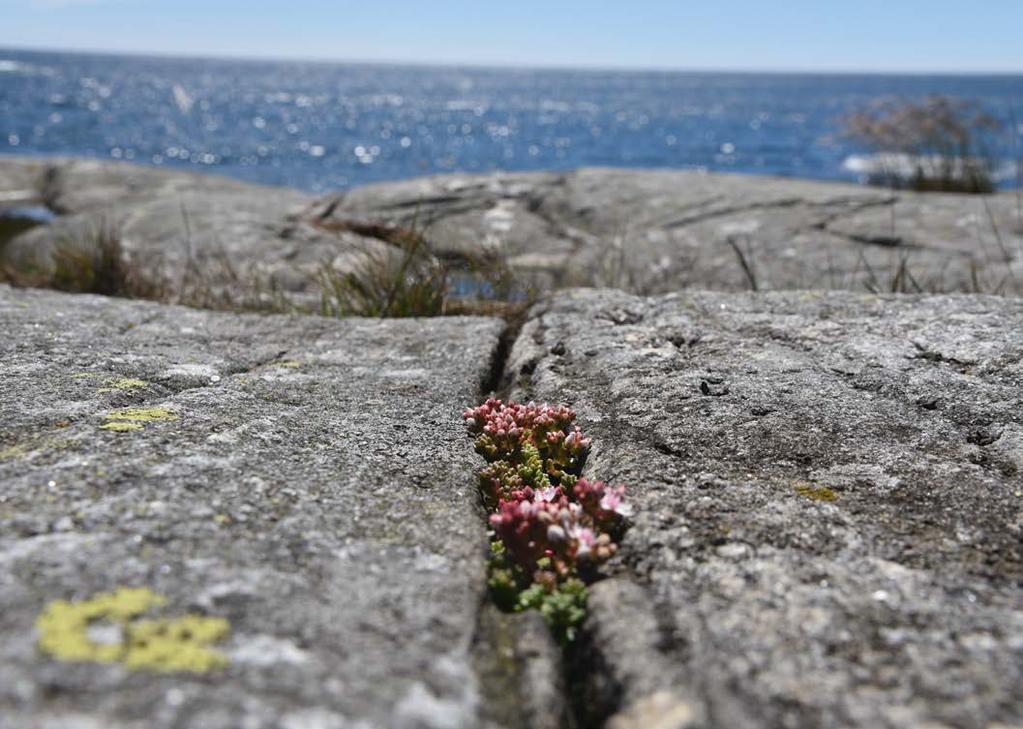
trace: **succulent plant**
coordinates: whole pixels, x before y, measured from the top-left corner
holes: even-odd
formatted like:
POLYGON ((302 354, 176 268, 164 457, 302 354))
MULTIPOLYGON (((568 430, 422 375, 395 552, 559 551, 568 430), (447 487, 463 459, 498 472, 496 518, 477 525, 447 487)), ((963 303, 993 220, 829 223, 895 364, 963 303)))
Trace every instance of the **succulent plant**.
POLYGON ((556 635, 563 640, 573 640, 585 615, 586 587, 581 576, 594 574, 593 568, 613 556, 618 549, 613 537, 620 534, 631 509, 624 499, 625 488, 579 477, 592 441, 574 424, 576 413, 566 406, 522 404, 491 398, 478 407, 464 410, 463 416, 470 434, 475 435, 475 448, 489 463, 480 473, 480 486, 486 506, 492 510, 488 520, 493 532, 489 585, 496 603, 505 610, 539 609, 556 635))

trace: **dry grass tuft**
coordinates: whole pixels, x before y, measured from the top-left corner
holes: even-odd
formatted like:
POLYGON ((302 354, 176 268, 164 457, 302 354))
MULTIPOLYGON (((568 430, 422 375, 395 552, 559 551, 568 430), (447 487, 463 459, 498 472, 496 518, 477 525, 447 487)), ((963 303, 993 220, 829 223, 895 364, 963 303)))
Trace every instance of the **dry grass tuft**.
POLYGON ((894 188, 921 191, 988 193, 994 190, 992 163, 985 141, 1001 130, 1001 123, 968 101, 935 95, 921 102, 888 100, 846 117, 845 124, 848 136, 866 145, 877 154, 875 168, 869 173, 869 182, 894 188))

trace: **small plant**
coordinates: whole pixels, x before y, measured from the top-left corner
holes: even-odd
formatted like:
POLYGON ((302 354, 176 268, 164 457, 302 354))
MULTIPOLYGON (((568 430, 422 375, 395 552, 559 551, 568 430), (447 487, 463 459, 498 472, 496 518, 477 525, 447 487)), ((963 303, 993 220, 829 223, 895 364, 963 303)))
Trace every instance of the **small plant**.
POLYGON ((123 248, 120 234, 116 226, 101 220, 91 232, 81 236, 66 236, 58 240, 48 262, 27 258, 23 260, 5 262, 0 269, 0 280, 16 286, 44 287, 74 293, 87 293, 130 298, 163 299, 167 289, 165 283, 143 273, 132 261, 123 248))
POLYGON ((489 463, 480 473, 480 487, 484 502, 492 512, 488 520, 493 531, 489 585, 496 603, 505 610, 539 609, 558 638, 571 642, 585 614, 585 579, 592 577, 597 566, 615 554, 629 509, 624 500, 624 488, 579 477, 591 442, 574 424, 575 413, 565 406, 523 405, 491 398, 477 408, 467 409, 463 415, 478 451, 489 463))
POLYGON ((167 297, 167 301, 195 308, 237 312, 280 313, 311 313, 312 308, 298 303, 286 292, 282 290, 272 276, 261 275, 252 269, 242 273, 231 260, 229 255, 222 251, 212 251, 200 257, 188 256, 182 281, 167 297))
POLYGON ((355 221, 319 220, 317 226, 332 232, 352 232, 388 243, 390 249, 383 253, 368 251, 361 254, 361 260, 352 270, 340 271, 331 263, 320 267, 319 277, 322 290, 320 313, 325 316, 401 317, 436 316, 442 313, 448 292, 447 270, 431 253, 426 238, 417 231, 414 220, 411 227, 405 228, 355 221))
POLYGON ((101 221, 90 236, 84 239, 67 238, 59 242, 52 256, 52 269, 50 286, 58 290, 79 293, 88 293, 131 298, 160 298, 165 288, 163 284, 144 275, 132 262, 123 249, 120 233, 115 226, 101 221))
POLYGON ((885 101, 851 115, 845 119, 846 132, 850 137, 872 149, 877 154, 868 173, 868 181, 898 189, 949 192, 988 193, 994 190, 991 159, 987 151, 986 139, 1001 129, 999 122, 967 101, 945 97, 935 96, 921 102, 885 101))
POLYGON ((407 317, 449 315, 491 315, 514 318, 535 301, 535 292, 523 285, 502 256, 490 254, 470 255, 463 254, 435 255, 428 239, 417 229, 415 219, 409 227, 351 220, 321 220, 314 221, 321 229, 336 233, 350 232, 385 243, 389 247, 381 252, 363 252, 354 268, 342 271, 332 264, 321 265, 318 275, 322 293, 320 313, 326 316, 407 317))

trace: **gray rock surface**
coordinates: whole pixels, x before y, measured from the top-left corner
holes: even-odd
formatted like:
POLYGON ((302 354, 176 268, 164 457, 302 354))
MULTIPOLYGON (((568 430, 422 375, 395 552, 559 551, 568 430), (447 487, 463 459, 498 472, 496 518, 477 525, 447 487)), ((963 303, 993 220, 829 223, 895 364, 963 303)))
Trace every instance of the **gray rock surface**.
POLYGON ((637 513, 605 581, 593 586, 582 666, 590 671, 576 706, 613 699, 611 727, 894 727, 974 729, 1023 726, 1023 303, 989 296, 879 297, 847 293, 683 294, 644 299, 612 291, 568 291, 534 313, 514 347, 508 365, 511 391, 521 398, 567 402, 578 410, 580 425, 595 441, 585 474, 627 484, 637 513))
MULTIPOLYGON (((502 324, 481 318, 375 321, 222 314, 154 304, 0 288, 0 403, 0 726, 4 729, 119 727, 265 727, 270 728, 477 727, 480 692, 469 653, 480 605, 485 599, 483 519, 477 508, 474 472, 478 466, 461 426, 460 409, 479 398, 502 324), (229 620, 230 637, 213 647, 230 661, 225 669, 205 675, 130 672, 119 664, 61 663, 40 651, 35 620, 54 599, 84 600, 121 587, 149 588, 169 600, 162 615, 193 613, 229 620), (122 432, 102 427, 112 423, 132 426, 122 432), (125 408, 146 409, 125 417, 125 408)), ((114 637, 89 634, 98 643, 114 637)))
POLYGON ((378 219, 407 225, 415 218, 439 250, 460 252, 493 249, 504 253, 516 269, 530 275, 542 287, 571 285, 608 286, 645 293, 674 291, 683 288, 746 290, 752 285, 730 241, 741 250, 760 290, 805 288, 903 290, 908 291, 993 290, 1001 284, 1011 292, 1022 293, 1023 210, 1016 195, 1007 193, 987 197, 901 193, 847 184, 751 176, 675 171, 584 169, 573 172, 443 176, 362 187, 320 203, 334 218, 378 219), (902 262, 912 278, 897 278, 902 262))
POLYGON ((27 190, 66 215, 56 224, 22 234, 9 247, 8 256, 46 256, 61 240, 90 238, 102 220, 119 226, 126 248, 139 262, 175 282, 191 259, 230 284, 223 260, 250 279, 274 282, 286 291, 305 292, 315 288, 315 271, 325 260, 347 270, 363 254, 387 255, 393 247, 365 229, 332 231, 324 228, 366 222, 417 228, 425 233, 439 256, 460 257, 494 254, 507 258, 513 270, 541 289, 581 285, 614 287, 640 293, 668 292, 686 288, 735 290, 816 288, 891 291, 970 291, 1023 293, 1023 207, 1015 193, 981 196, 903 193, 839 183, 681 171, 586 169, 566 173, 458 174, 371 185, 317 199, 295 191, 246 184, 215 176, 89 160, 59 159, 42 161, 0 157, 0 198, 24 199, 27 190))
POLYGON ((247 184, 219 176, 83 159, 30 160, 0 157, 0 198, 46 204, 62 215, 54 224, 37 227, 16 237, 3 248, 4 259, 45 265, 55 247, 68 244, 89 247, 104 226, 117 230, 126 253, 149 277, 167 281, 173 288, 191 271, 198 271, 209 285, 249 286, 254 289, 272 285, 289 292, 315 292, 319 266, 328 262, 347 271, 363 254, 388 255, 393 247, 377 239, 348 232, 330 232, 305 221, 303 212, 315 199, 298 191, 247 184))

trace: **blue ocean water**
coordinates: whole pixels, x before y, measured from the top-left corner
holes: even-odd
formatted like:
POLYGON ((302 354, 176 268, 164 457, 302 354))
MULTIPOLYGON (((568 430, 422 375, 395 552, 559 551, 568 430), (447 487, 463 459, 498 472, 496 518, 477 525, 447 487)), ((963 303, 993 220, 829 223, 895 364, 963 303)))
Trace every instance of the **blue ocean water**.
POLYGON ((250 180, 318 191, 447 171, 567 169, 586 165, 717 170, 825 179, 857 180, 864 150, 841 136, 842 115, 884 97, 917 98, 938 94, 970 98, 1004 123, 1006 132, 992 142, 1002 186, 1015 186, 1023 131, 1023 76, 776 75, 716 73, 486 69, 128 57, 0 50, 0 154, 80 155, 180 168, 191 167, 250 180))

